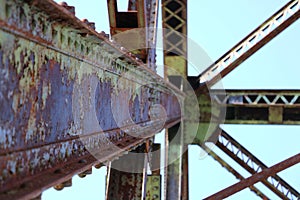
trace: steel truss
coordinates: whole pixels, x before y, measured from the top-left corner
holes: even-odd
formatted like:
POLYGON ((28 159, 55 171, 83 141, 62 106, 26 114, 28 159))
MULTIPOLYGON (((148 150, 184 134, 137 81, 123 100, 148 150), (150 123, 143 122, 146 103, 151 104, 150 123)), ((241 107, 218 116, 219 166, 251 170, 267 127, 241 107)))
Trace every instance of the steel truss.
MULTIPOLYGON (((241 181, 245 179, 241 174, 232 167, 224 160, 215 153, 212 149, 208 147, 204 144, 198 144, 202 149, 206 151, 206 153, 212 157, 215 160, 223 167, 229 172, 233 174, 235 177, 241 181)), ((258 196, 265 200, 268 200, 269 198, 257 188, 256 187, 252 185, 253 186, 249 186, 249 189, 253 192, 258 196)))
POLYGON ((292 166, 300 162, 300 154, 296 154, 296 155, 285 160, 269 168, 263 169, 262 171, 255 174, 250 177, 243 180, 217 193, 206 198, 204 199, 206 200, 223 199, 250 186, 275 174, 292 166))
MULTIPOLYGON (((0 108, 6 112, 0 116, 0 170, 0 199, 40 199, 42 191, 53 186, 59 190, 72 185, 72 176, 78 174, 81 178, 91 173, 92 166, 99 168, 105 163, 117 164, 114 160, 129 151, 135 151, 138 146, 147 144, 161 127, 159 113, 147 113, 152 105, 159 104, 165 108, 167 115, 165 127, 170 128, 166 138, 172 137, 172 131, 181 120, 180 105, 185 96, 181 91, 172 84, 155 74, 155 32, 149 33, 149 37, 143 40, 151 50, 142 49, 137 57, 117 43, 109 40, 108 35, 104 33, 97 33, 93 22, 81 21, 75 17, 75 8, 64 4, 60 6, 49 0, 39 1, 1 0, 0 16, 0 108), (113 114, 114 107, 120 110, 119 117, 113 114), (132 85, 128 88, 118 88, 119 85, 132 85), (128 110, 121 105, 129 104, 128 110), (100 126, 99 130, 90 128, 100 126), (135 73, 123 77, 130 72, 135 73), (74 87, 78 92, 74 94, 74 87), (143 59, 144 63, 138 57, 143 59)), ((215 89, 205 94, 211 86, 234 69, 300 17, 300 0, 292 0, 197 77, 196 94, 209 96, 211 101, 227 108, 225 123, 274 124, 300 124, 299 111, 300 101, 300 91, 258 90, 228 90, 225 96, 215 89)), ((213 152, 207 151, 211 156, 241 181, 238 185, 234 185, 208 198, 222 198, 248 187, 262 198, 268 198, 253 185, 260 180, 275 193, 283 199, 298 199, 300 193, 275 174, 300 161, 300 154, 269 168, 226 133, 223 130, 216 145, 241 165, 253 175, 246 179, 213 152)), ((162 5, 163 27, 170 30, 164 32, 164 62, 178 72, 165 71, 165 76, 171 81, 174 76, 187 76, 186 51, 187 41, 182 35, 187 33, 187 0, 164 0, 162 5)), ((158 0, 131 0, 129 6, 130 13, 118 13, 115 6, 116 1, 108 0, 111 27, 113 35, 128 28, 143 27, 157 27, 158 0), (134 19, 136 24, 129 20, 123 25, 124 19, 134 19), (142 6, 147 4, 149 10, 142 6)), ((143 198, 141 191, 149 191, 151 197, 160 197, 160 172, 153 172, 153 176, 145 185, 146 173, 135 174, 120 172, 109 167, 109 173, 107 197, 116 198, 128 195, 126 188, 132 189, 132 198, 143 198), (124 178, 128 181, 139 180, 136 187, 127 185, 123 188, 120 183, 124 178), (117 188, 121 188, 122 192, 119 196, 112 192, 117 188)), ((165 196, 170 199, 188 199, 188 161, 187 154, 167 169, 165 196)), ((173 153, 181 153, 184 143, 178 141, 175 146, 169 148, 169 157, 173 153)), ((207 122, 212 118, 199 118, 200 122, 207 122)), ((144 159, 138 167, 146 169, 144 159)), ((198 103, 201 108, 211 104, 198 103)), ((140 148, 141 152, 148 148, 140 148)))
POLYGON ((222 56, 202 73, 198 77, 199 82, 211 86, 219 80, 224 77, 237 67, 244 61, 279 34, 283 31, 300 17, 300 2, 297 0, 293 0, 288 3, 281 9, 264 22, 251 33, 242 40, 222 56))
POLYGON ((226 118, 225 123, 228 124, 300 124, 299 110, 300 106, 300 90, 226 90, 226 92, 222 91, 214 90, 210 90, 211 100, 220 105, 220 107, 226 107, 226 118))
MULTIPOLYGON (((218 147, 235 161, 239 164, 250 173, 253 175, 262 171, 263 170, 268 168, 266 165, 239 143, 227 133, 223 130, 220 130, 221 133, 217 142, 216 145, 218 147)), ((262 178, 261 182, 272 191, 282 199, 297 199, 300 195, 298 191, 296 190, 281 178, 275 174, 264 180, 262 178)))
MULTIPOLYGON (((187 77, 187 40, 186 36, 187 32, 187 0, 162 0, 162 23, 163 28, 164 61, 164 78, 168 80, 179 88, 183 88, 183 78, 187 77)), ((188 154, 184 152, 185 143, 183 137, 182 125, 178 124, 166 130, 165 141, 166 150, 165 155, 166 159, 165 163, 170 163, 165 168, 165 199, 184 200, 188 199, 188 154), (179 131, 180 137, 175 141, 174 137, 179 131), (168 162, 173 160, 177 159, 173 162, 168 162)))
MULTIPOLYGON (((296 0, 288 3, 281 9, 226 53, 212 65, 199 75, 197 79, 190 77, 196 92, 199 97, 203 96, 211 102, 205 101, 199 103, 199 107, 203 110, 200 118, 200 122, 206 123, 213 120, 213 116, 208 112, 206 107, 215 104, 226 109, 225 124, 299 124, 299 90, 226 90, 226 92, 210 89, 213 85, 232 71, 248 58, 299 18, 300 14, 300 2, 296 0)), ((288 164, 288 160, 274 166, 270 169, 254 156, 235 140, 222 130, 216 145, 254 176, 244 179, 227 164, 218 157, 214 152, 208 153, 223 166, 240 179, 242 179, 240 183, 226 189, 207 198, 208 199, 221 199, 229 196, 235 192, 239 191, 247 187, 253 187, 254 182, 261 181, 270 189, 282 199, 296 199, 300 198, 300 193, 274 173, 262 177, 260 174, 266 174, 272 170, 279 169, 281 165, 288 164)), ((297 158, 299 161, 299 155, 294 157, 295 165, 297 158)), ((253 189, 256 194, 260 194, 257 190, 253 189)))

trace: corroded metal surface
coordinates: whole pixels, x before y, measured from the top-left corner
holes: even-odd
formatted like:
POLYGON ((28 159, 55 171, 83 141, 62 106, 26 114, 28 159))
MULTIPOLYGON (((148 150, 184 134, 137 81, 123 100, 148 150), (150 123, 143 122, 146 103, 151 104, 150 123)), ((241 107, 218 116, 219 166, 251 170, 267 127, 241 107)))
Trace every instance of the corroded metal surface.
POLYGON ((182 135, 182 130, 180 123, 166 130, 166 133, 165 146, 169 148, 166 151, 165 159, 168 164, 165 168, 165 199, 172 199, 177 200, 181 199, 182 185, 182 159, 183 149, 182 142, 183 144, 182 135), (179 135, 179 137, 177 136, 175 135, 179 135))
POLYGON ((103 162, 114 159, 126 150, 133 148, 158 131, 167 124, 180 119, 180 99, 185 96, 174 87, 164 81, 123 49, 121 50, 104 36, 98 33, 91 27, 78 19, 67 10, 51 1, 28 1, 0 0, 0 107, 1 111, 0 120, 0 199, 29 198, 38 196, 40 192, 48 187, 64 182, 74 175, 85 171, 98 162, 103 162), (161 119, 160 111, 152 107, 156 104, 160 104, 165 111, 165 119, 161 119), (73 169, 58 174, 61 167, 73 169), (100 160, 92 159, 91 153, 100 160), (167 121, 164 126, 160 121, 167 121), (71 167, 75 162, 80 164, 71 167), (38 180, 37 177, 45 177, 38 180), (55 176, 51 177, 54 172, 55 176))
POLYGON ((161 176, 159 175, 148 175, 147 178, 146 196, 145 200, 160 200, 161 198, 161 176))
POLYGON ((147 171, 146 166, 147 168, 147 159, 145 155, 146 145, 142 145, 130 152, 138 154, 136 157, 133 157, 125 155, 120 158, 120 159, 113 161, 109 167, 107 175, 108 179, 107 180, 107 187, 106 200, 125 200, 129 199, 136 200, 143 200, 145 197, 146 176, 147 171))
POLYGON ((144 175, 139 173, 134 173, 122 172, 111 168, 110 174, 110 180, 108 189, 108 193, 106 199, 109 200, 113 200, 117 199, 124 200, 131 199, 138 200, 142 200, 143 198, 143 185, 144 175), (112 186, 109 185, 114 185, 112 186))
POLYGON ((182 186, 181 193, 181 199, 184 200, 189 200, 189 168, 188 153, 188 149, 186 146, 186 150, 182 156, 182 183, 181 188, 182 186))
POLYGON ((211 90, 208 92, 199 94, 199 104, 201 113, 200 118, 200 122, 209 122, 219 119, 215 117, 212 118, 213 113, 211 111, 212 107, 216 107, 220 110, 226 110, 226 115, 224 115, 225 120, 224 123, 229 124, 276 124, 295 125, 300 124, 300 120, 299 116, 300 112, 300 90, 226 90, 226 92, 219 90, 211 90))
POLYGON ((164 29, 163 32, 164 42, 163 40, 164 50, 164 71, 165 77, 172 76, 177 76, 179 75, 185 77, 187 76, 187 15, 187 0, 162 0, 162 25, 164 29))
MULTIPOLYGON (((178 87, 184 90, 185 86, 185 79, 187 76, 187 36, 187 0, 163 0, 161 4, 162 12, 162 27, 164 28, 163 33, 164 63, 164 77, 178 87)), ((185 140, 184 134, 189 134, 194 131, 185 131, 183 127, 190 126, 183 123, 180 123, 166 130, 165 137, 165 144, 166 148, 165 157, 165 162, 169 164, 165 168, 165 192, 164 198, 173 200, 186 199, 187 197, 188 186, 187 182, 187 175, 188 163, 183 161, 188 159, 187 155, 186 153, 183 159, 182 155, 184 154, 186 141, 185 140)), ((194 105, 189 108, 195 108, 194 105)))

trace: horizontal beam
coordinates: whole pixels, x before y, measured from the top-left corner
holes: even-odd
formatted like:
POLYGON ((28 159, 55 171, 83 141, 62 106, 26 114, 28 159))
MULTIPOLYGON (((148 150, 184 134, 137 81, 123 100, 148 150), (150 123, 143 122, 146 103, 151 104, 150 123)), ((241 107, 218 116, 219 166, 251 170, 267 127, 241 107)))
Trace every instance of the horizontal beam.
POLYGON ((223 199, 232 195, 256 183, 268 178, 269 177, 286 169, 300 162, 300 154, 296 154, 296 155, 285 160, 269 168, 265 169, 260 172, 253 175, 225 189, 224 189, 217 193, 206 198, 204 199, 206 200, 223 199))
POLYGON ((224 91, 216 90, 210 90, 210 94, 213 100, 220 104, 231 105, 253 105, 257 107, 267 105, 280 105, 292 107, 293 106, 300 106, 300 90, 228 90, 224 91))
POLYGON ((244 61, 279 34, 299 18, 300 14, 300 4, 299 0, 290 1, 282 8, 268 19, 252 32, 226 53, 213 64, 207 68, 204 72, 199 75, 198 79, 200 83, 206 83, 206 85, 211 86, 224 77, 228 74, 238 66, 244 61))
POLYGON ((299 111, 295 108, 284 107, 276 106, 261 107, 251 106, 227 106, 226 111, 226 118, 224 123, 227 124, 274 124, 295 125, 299 125, 300 123, 299 111))
MULTIPOLYGON (((223 130, 221 130, 216 146, 217 146, 224 152, 251 174, 254 174, 268 168, 266 165, 239 143, 227 133, 223 130)), ((281 178, 276 174, 267 179, 262 181, 263 184, 282 199, 296 199, 300 196, 299 192, 281 178)))
POLYGON ((0 3, 0 108, 1 112, 0 119, 0 172, 0 199, 33 198, 47 188, 68 180, 75 174, 83 172, 96 163, 110 161, 133 149, 166 126, 180 121, 181 115, 180 105, 184 97, 183 93, 174 86, 166 82, 127 51, 119 47, 75 17, 72 13, 50 0, 34 1, 8 0, 0 3), (65 166, 70 166, 79 162, 78 167, 72 168, 66 173, 57 173, 51 178, 53 173, 65 166))
POLYGON ((89 169, 93 166, 98 166, 99 162, 95 158, 93 155, 84 155, 86 156, 81 156, 75 159, 75 158, 71 161, 67 161, 50 169, 50 168, 40 173, 36 173, 30 177, 25 177, 27 178, 26 182, 20 179, 12 185, 11 183, 7 183, 3 189, 1 187, 0 198, 3 199, 33 199, 40 196, 41 192, 53 186, 58 185, 72 178, 75 174, 79 174, 89 169))
MULTIPOLYGON (((226 111, 224 124, 282 124, 289 125, 300 124, 300 90, 228 90, 224 91, 218 90, 209 90, 209 93, 206 94, 211 102, 199 102, 201 109, 205 111, 210 109, 204 109, 213 106, 221 110, 226 111)), ((205 122, 211 120, 209 113, 202 113, 199 120, 205 122)))

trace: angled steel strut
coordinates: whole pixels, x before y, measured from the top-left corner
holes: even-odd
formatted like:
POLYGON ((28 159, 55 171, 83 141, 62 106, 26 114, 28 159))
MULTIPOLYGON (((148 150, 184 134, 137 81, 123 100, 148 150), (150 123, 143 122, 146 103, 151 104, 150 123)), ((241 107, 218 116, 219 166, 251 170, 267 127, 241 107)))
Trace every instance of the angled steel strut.
MULTIPOLYGON (((245 169, 252 174, 260 172, 263 170, 268 168, 266 165, 239 143, 227 133, 223 129, 216 144, 216 145, 229 156, 238 163, 245 169)), ((300 197, 299 192, 290 185, 276 174, 274 174, 267 179, 261 180, 263 184, 282 199, 296 199, 300 197)))
POLYGON ((223 199, 234 194, 248 187, 273 175, 294 165, 300 162, 300 154, 297 154, 269 168, 263 169, 262 171, 255 174, 250 177, 247 178, 217 193, 206 198, 204 199, 207 200, 223 199))
POLYGON ((199 83, 206 83, 209 87, 221 79, 220 78, 224 77, 233 70, 240 64, 252 55, 267 43, 284 30, 290 25, 298 19, 300 15, 300 0, 295 0, 289 2, 282 8, 263 23, 251 33, 247 36, 210 66, 202 73, 198 77, 199 83))
MULTIPOLYGON (((201 147, 215 160, 223 167, 229 171, 231 173, 238 179, 240 180, 240 181, 245 179, 241 174, 232 167, 224 160, 220 157, 211 149, 204 144, 205 145, 198 145, 201 147)), ((248 188, 258 196, 265 200, 267 200, 269 199, 266 195, 253 185, 249 186, 250 187, 248 188)))

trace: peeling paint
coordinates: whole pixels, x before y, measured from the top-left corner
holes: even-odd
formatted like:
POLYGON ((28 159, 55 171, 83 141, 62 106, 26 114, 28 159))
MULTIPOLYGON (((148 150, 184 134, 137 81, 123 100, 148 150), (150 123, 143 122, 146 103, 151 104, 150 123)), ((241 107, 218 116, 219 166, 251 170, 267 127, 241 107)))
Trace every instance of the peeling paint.
POLYGON ((9 160, 11 161, 8 161, 7 165, 7 169, 9 169, 9 173, 12 174, 16 174, 17 164, 18 163, 14 160, 9 160))
POLYGON ((48 95, 51 95, 51 84, 46 82, 46 81, 43 82, 42 93, 42 109, 45 109, 46 103, 46 102, 48 95))
POLYGON ((3 149, 9 148, 15 144, 15 140, 14 139, 16 132, 15 133, 15 128, 12 128, 12 130, 8 129, 7 129, 0 127, 0 148, 5 148, 3 149))
POLYGON ((36 120, 35 116, 32 115, 34 114, 31 114, 28 122, 27 130, 25 138, 26 143, 31 142, 36 132, 36 120))
MULTIPOLYGON (((131 148, 143 139, 135 139, 130 135, 130 131, 137 135, 152 137, 154 128, 158 127, 160 118, 150 121, 149 110, 154 103, 163 104, 171 121, 181 116, 174 111, 179 110, 176 98, 169 91, 165 83, 156 76, 137 64, 135 60, 121 59, 119 50, 113 45, 97 36, 92 39, 71 24, 60 24, 46 11, 18 0, 0 0, 0 21, 7 26, 0 26, 0 109, 7 111, 1 115, 0 128, 0 171, 0 192, 15 186, 18 177, 30 177, 34 174, 47 173, 64 163, 70 163, 79 157, 91 153, 104 162, 124 152, 124 150, 116 145, 123 145, 126 149, 131 148), (153 102, 148 99, 154 94, 158 95, 153 102), (114 115, 112 110, 117 108, 119 112, 114 115), (168 107, 164 101, 174 104, 168 107), (150 84, 154 82, 158 84, 150 84)), ((49 2, 47 1, 36 1, 37 5, 49 2)))

